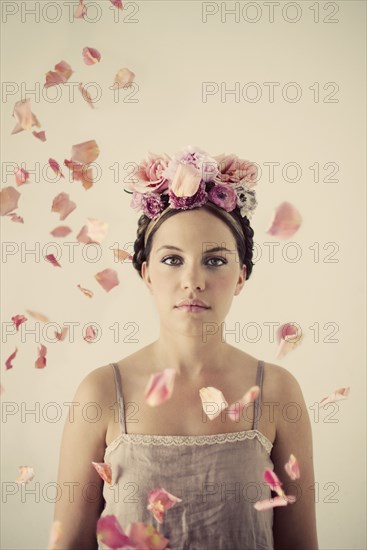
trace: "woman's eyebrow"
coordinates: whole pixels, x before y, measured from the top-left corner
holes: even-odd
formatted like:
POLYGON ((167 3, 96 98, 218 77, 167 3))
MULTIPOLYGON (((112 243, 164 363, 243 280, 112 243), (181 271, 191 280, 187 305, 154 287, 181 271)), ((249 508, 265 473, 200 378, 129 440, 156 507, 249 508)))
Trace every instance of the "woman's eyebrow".
MULTIPOLYGON (((206 249, 205 248, 204 253, 216 252, 220 251, 224 251, 233 252, 233 251, 226 248, 227 247, 222 247, 219 246, 208 249, 206 249)), ((158 253, 160 250, 165 249, 176 250, 180 252, 184 252, 181 249, 175 246, 171 245, 163 245, 158 249, 156 253, 158 253)))

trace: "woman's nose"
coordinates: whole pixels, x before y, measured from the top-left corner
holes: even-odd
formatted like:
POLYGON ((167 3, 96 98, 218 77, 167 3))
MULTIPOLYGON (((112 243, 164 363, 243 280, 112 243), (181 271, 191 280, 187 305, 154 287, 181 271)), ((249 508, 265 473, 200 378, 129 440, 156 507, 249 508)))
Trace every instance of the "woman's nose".
POLYGON ((183 274, 182 279, 183 284, 183 288, 187 289, 188 288, 195 290, 200 289, 198 290, 203 290, 205 287, 205 275, 202 269, 191 266, 186 269, 183 274))

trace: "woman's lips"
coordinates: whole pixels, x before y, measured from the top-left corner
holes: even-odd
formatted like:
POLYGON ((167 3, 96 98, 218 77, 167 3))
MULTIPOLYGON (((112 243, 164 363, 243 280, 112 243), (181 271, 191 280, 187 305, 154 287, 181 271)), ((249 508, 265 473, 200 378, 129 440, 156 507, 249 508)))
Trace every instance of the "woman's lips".
POLYGON ((177 309, 185 311, 194 313, 195 312, 203 312, 211 308, 206 307, 185 305, 184 305, 182 306, 177 307, 177 309))

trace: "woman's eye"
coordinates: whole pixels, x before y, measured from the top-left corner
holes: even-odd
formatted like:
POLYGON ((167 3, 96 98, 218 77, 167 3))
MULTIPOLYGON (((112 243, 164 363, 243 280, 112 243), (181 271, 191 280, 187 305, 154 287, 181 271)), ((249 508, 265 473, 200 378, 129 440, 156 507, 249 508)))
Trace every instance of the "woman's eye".
POLYGON ((218 257, 212 257, 214 258, 210 258, 209 261, 213 260, 216 261, 222 262, 222 264, 215 264, 214 267, 217 266, 222 265, 228 262, 222 258, 218 257))
POLYGON ((178 260, 178 258, 173 256, 170 256, 165 258, 162 260, 162 264, 163 263, 167 265, 176 265, 178 264, 167 263, 169 264, 166 263, 166 260, 178 260))

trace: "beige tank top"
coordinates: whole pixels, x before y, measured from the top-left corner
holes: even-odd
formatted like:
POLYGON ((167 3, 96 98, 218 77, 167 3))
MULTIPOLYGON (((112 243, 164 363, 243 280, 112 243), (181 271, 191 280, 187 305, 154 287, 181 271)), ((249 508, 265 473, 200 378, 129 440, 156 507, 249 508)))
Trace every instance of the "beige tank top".
MULTIPOLYGON (((267 437, 257 430, 262 392, 264 362, 259 360, 255 385, 260 385, 260 392, 254 404, 254 421, 252 430, 210 435, 192 435, 186 436, 127 434, 120 374, 117 365, 111 362, 114 372, 121 434, 106 447, 104 461, 112 466, 112 485, 104 483, 103 494, 105 506, 101 516, 115 514, 124 532, 130 522, 143 522, 152 524, 170 541, 167 546, 171 550, 273 550, 273 509, 259 511, 254 508, 254 502, 271 497, 271 490, 263 480, 264 468, 275 469, 270 456, 273 445, 267 437), (154 488, 162 488, 182 500, 165 512, 163 523, 159 525, 147 508, 148 500, 147 493, 154 488)), ((98 550, 107 550, 107 546, 99 543, 98 550)))

